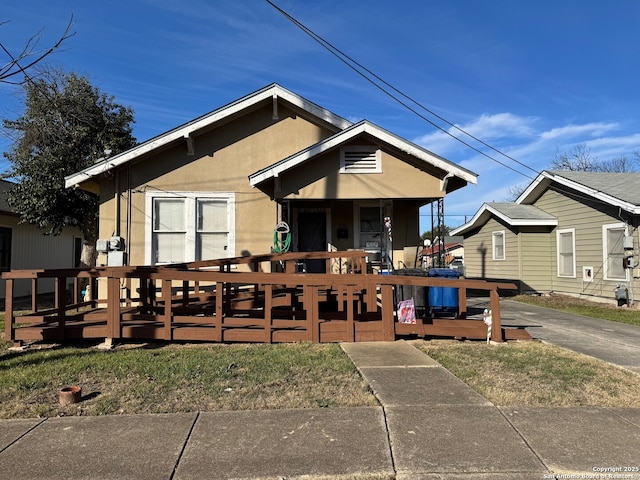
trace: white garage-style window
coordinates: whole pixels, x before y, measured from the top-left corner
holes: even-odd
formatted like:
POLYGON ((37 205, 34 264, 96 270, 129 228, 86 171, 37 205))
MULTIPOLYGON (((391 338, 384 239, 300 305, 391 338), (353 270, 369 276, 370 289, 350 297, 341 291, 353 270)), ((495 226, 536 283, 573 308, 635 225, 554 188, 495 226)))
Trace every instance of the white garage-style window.
POLYGON ((627 270, 623 267, 624 249, 624 239, 627 233, 626 227, 624 223, 602 225, 604 278, 608 280, 627 280, 627 270))
POLYGON ((505 234, 504 230, 500 231, 496 231, 492 232, 492 260, 505 260, 505 234))
POLYGON ((575 246, 575 229, 564 229, 557 231, 557 266, 558 271, 557 275, 560 277, 576 277, 575 246))
POLYGON ((146 231, 145 254, 146 263, 152 265, 157 264, 176 263, 230 257, 235 256, 235 195, 231 193, 173 192, 148 192, 146 196, 146 231))

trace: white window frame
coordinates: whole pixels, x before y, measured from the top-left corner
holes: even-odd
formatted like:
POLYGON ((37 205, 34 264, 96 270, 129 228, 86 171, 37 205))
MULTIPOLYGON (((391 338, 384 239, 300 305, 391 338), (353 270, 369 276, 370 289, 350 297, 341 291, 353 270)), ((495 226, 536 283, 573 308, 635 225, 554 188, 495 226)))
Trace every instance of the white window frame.
POLYGON ((497 261, 506 261, 506 237, 505 230, 500 230, 498 231, 492 231, 492 260, 497 261), (498 257, 496 254, 496 247, 497 245, 496 238, 500 236, 502 237, 502 257, 498 257))
POLYGON ((371 145, 348 145, 346 146, 342 146, 340 150, 340 173, 345 173, 349 174, 354 173, 382 173, 381 150, 375 146, 371 145), (372 157, 375 163, 373 167, 359 167, 348 162, 347 159, 348 154, 353 152, 367 152, 368 156, 372 157))
POLYGON ((170 192, 160 191, 145 192, 145 264, 155 266, 153 246, 153 234, 154 198, 173 198, 185 200, 185 227, 186 228, 184 262, 195 261, 197 248, 197 200, 224 199, 227 203, 227 214, 228 236, 227 257, 235 257, 235 192, 188 192, 174 191, 170 192))
MULTIPOLYGON (((622 229, 624 237, 628 235, 628 228, 626 224, 622 222, 602 225, 602 238, 603 260, 603 276, 604 280, 619 281, 628 281, 629 273, 628 269, 624 269, 624 277, 611 277, 609 274, 608 250, 609 251, 607 240, 608 236, 607 234, 609 230, 614 230, 622 229)), ((624 256, 624 246, 621 244, 622 252, 620 256, 620 263, 622 266, 622 259, 624 256)))
POLYGON ((567 229, 563 229, 557 230, 556 234, 557 272, 557 277, 568 278, 576 278, 576 241, 575 228, 571 228, 567 229), (563 253, 561 250, 561 237, 567 234, 571 234, 571 254, 572 256, 571 273, 565 273, 561 271, 561 260, 563 253))

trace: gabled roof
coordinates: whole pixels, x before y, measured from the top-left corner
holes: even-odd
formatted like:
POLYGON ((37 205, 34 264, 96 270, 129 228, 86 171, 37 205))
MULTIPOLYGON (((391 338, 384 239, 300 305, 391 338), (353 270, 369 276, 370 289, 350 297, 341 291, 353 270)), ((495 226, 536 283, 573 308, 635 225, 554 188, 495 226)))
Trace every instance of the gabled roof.
POLYGON ((584 195, 622 209, 633 214, 640 214, 640 173, 634 172, 615 173, 603 172, 548 171, 543 171, 527 188, 517 199, 516 203, 524 204, 533 202, 554 183, 568 187, 584 195))
POLYGON ((533 205, 524 205, 511 202, 490 202, 483 205, 469 222, 451 231, 451 235, 461 235, 484 224, 493 216, 499 218, 509 225, 514 226, 557 226, 558 222, 554 216, 533 205))
MULTIPOLYGON (((440 252, 440 248, 441 244, 439 243, 435 243, 428 247, 424 247, 422 251, 422 255, 432 255, 440 252)), ((443 250, 445 252, 456 249, 464 247, 464 244, 459 242, 452 243, 445 243, 443 250)))
POLYGON ((329 111, 274 83, 211 112, 166 132, 117 155, 104 159, 89 167, 65 178, 65 184, 67 188, 78 185, 148 153, 179 141, 185 142, 200 130, 207 129, 214 124, 230 117, 246 109, 253 107, 262 102, 283 100, 315 117, 322 122, 334 126, 338 131, 353 125, 351 122, 329 111))
POLYGON ((250 185, 254 187, 267 180, 277 177, 282 173, 307 161, 321 154, 348 142, 358 136, 366 133, 375 139, 427 163, 443 171, 443 180, 449 176, 455 176, 469 183, 477 184, 477 174, 463 168, 384 129, 368 121, 364 120, 345 129, 326 139, 272 165, 254 173, 249 176, 250 185))

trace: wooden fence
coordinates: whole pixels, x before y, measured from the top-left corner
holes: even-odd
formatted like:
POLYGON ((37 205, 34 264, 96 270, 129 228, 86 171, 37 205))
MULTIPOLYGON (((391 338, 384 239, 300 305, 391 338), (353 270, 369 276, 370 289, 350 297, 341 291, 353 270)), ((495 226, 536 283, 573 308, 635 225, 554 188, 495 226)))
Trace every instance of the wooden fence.
POLYGON ((3 274, 6 284, 6 301, 5 338, 17 345, 27 341, 56 341, 95 338, 111 341, 121 339, 222 342, 318 342, 391 341, 401 336, 440 337, 486 339, 487 327, 482 320, 467 318, 467 294, 472 291, 488 295, 492 312, 492 341, 531 338, 525 330, 502 329, 498 289, 515 289, 515 285, 474 280, 413 276, 371 274, 367 270, 366 253, 362 251, 275 254, 150 267, 100 267, 88 269, 12 271, 3 274), (440 288, 457 289, 456 309, 441 318, 436 310, 420 316, 414 324, 398 323, 396 311, 397 292, 400 285, 421 289, 440 288), (17 311, 13 296, 14 281, 30 281, 32 286, 31 305, 24 311, 17 311), (55 288, 53 305, 45 308, 38 304, 38 283, 44 279, 53 279, 55 288), (294 273, 308 259, 325 260, 328 274, 294 273), (271 273, 261 272, 265 262, 270 262, 271 273))

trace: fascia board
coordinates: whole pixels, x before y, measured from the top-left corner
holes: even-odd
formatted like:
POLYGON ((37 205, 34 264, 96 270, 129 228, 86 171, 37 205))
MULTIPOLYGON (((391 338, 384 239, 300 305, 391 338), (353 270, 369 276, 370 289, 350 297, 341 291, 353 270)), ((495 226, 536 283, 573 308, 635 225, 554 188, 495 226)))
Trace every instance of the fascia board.
POLYGON ((475 227, 475 226, 481 222, 483 214, 487 212, 488 205, 485 202, 472 218, 470 221, 462 225, 461 226, 450 231, 450 235, 453 236, 460 235, 475 227))
POLYGON ((413 145, 381 128, 366 121, 363 121, 348 128, 328 139, 286 159, 282 162, 276 164, 271 167, 249 176, 251 186, 253 187, 267 180, 278 176, 285 171, 302 163, 313 157, 340 145, 363 133, 367 133, 387 144, 393 146, 406 153, 422 160, 473 184, 477 184, 477 175, 454 164, 438 157, 425 150, 413 145))
POLYGON ((517 218, 515 219, 508 216, 485 203, 482 206, 470 221, 463 225, 455 229, 450 232, 451 235, 458 235, 477 227, 492 215, 493 215, 499 218, 509 225, 514 226, 557 226, 558 222, 557 219, 523 219, 517 218))
POLYGON ((288 102, 333 125, 340 129, 346 129, 353 124, 345 119, 277 85, 273 85, 225 106, 191 122, 145 142, 125 152, 97 163, 79 172, 65 178, 65 187, 67 188, 75 186, 93 177, 106 172, 165 145, 189 136, 195 132, 258 103, 273 97, 281 98, 288 102))
POLYGON ((640 214, 640 206, 627 202, 601 191, 596 190, 575 182, 567 178, 544 171, 539 175, 515 201, 517 203, 521 203, 526 200, 545 179, 550 182, 554 182, 570 188, 608 204, 622 209, 635 215, 640 214))
POLYGON ((561 176, 553 176, 553 181, 573 189, 581 193, 592 197, 613 206, 618 207, 628 212, 636 215, 640 213, 640 206, 624 201, 616 197, 614 197, 606 193, 583 185, 561 176))

